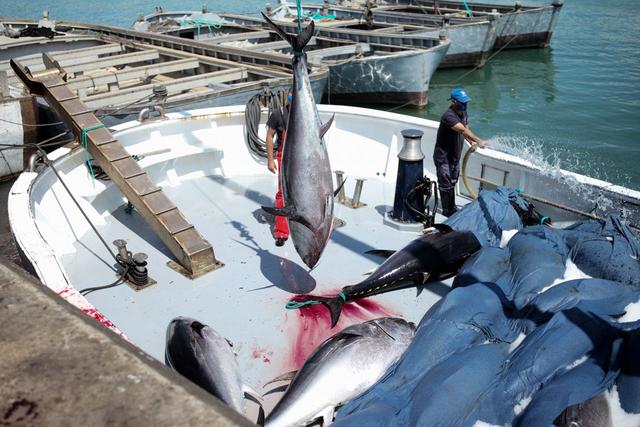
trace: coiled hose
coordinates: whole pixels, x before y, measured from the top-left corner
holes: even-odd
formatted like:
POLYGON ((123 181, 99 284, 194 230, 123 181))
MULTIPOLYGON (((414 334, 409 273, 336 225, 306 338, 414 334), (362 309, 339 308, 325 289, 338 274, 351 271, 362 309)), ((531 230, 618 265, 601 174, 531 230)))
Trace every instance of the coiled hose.
POLYGON ((286 93, 280 90, 276 93, 266 89, 260 93, 253 96, 247 103, 245 109, 245 124, 246 140, 250 150, 256 155, 260 157, 267 158, 266 143, 258 134, 263 105, 268 108, 268 118, 274 110, 282 105, 280 101, 282 95, 286 96, 286 93))

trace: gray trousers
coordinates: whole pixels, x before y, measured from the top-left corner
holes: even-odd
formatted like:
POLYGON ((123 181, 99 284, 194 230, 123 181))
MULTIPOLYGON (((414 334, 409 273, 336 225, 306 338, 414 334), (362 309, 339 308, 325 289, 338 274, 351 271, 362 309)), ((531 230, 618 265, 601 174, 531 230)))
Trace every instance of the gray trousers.
POLYGON ((443 191, 452 191, 454 190, 458 180, 460 172, 459 162, 452 163, 446 162, 441 162, 434 159, 434 163, 436 167, 437 178, 438 184, 439 189, 443 191))

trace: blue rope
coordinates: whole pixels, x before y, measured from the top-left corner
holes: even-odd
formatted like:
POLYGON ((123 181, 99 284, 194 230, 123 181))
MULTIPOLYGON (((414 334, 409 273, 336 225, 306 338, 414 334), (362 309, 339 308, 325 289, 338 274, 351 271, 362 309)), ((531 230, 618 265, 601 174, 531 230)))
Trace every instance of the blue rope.
MULTIPOLYGON (((306 306, 311 305, 322 304, 322 302, 315 300, 309 300, 303 302, 293 301, 287 302, 285 306, 286 309, 297 309, 306 306)), ((338 295, 342 298, 344 302, 346 302, 346 298, 343 292, 339 292, 338 295)))
POLYGON ((88 140, 87 136, 88 132, 105 127, 103 123, 97 125, 82 129, 81 134, 81 143, 84 149, 86 161, 89 167, 92 180, 93 186, 95 189, 95 177, 92 165, 89 158, 88 151, 88 140))
POLYGON ((288 302, 285 306, 286 309, 295 309, 310 305, 321 304, 321 302, 316 300, 308 300, 310 301, 300 302, 292 301, 288 302))
POLYGON ((548 218, 550 217, 544 216, 541 219, 540 224, 543 225, 544 225, 545 221, 550 219, 548 218))
POLYGON ((297 6, 297 24, 298 34, 300 34, 302 30, 301 25, 302 13, 301 0, 296 0, 297 6))
POLYGON ((469 17, 473 17, 473 14, 471 10, 468 5, 466 0, 463 0, 465 8, 469 17))

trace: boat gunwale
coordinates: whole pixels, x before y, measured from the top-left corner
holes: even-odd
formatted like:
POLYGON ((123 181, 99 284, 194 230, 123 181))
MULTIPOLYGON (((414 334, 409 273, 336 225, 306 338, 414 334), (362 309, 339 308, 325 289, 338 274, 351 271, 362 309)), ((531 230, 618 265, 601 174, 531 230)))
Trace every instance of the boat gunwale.
MULTIPOLYGON (((22 254, 43 283, 55 291, 62 297, 118 333, 123 334, 85 298, 77 290, 69 281, 68 276, 53 247, 45 240, 36 221, 32 191, 42 179, 49 178, 53 172, 47 168, 43 173, 23 172, 18 178, 11 189, 7 200, 9 219, 13 236, 22 254)), ((112 127, 115 137, 122 136, 130 132, 151 129, 173 123, 213 120, 219 117, 231 118, 244 116, 244 104, 230 107, 217 107, 185 111, 181 113, 168 113, 166 119, 148 121, 141 123, 135 121, 123 123, 112 127)), ((329 114, 336 113, 349 117, 362 117, 368 119, 384 119, 409 125, 437 128, 438 122, 426 119, 402 115, 397 113, 348 106, 318 105, 319 113, 329 114)), ((640 200, 640 192, 565 170, 560 170, 564 175, 573 177, 578 182, 596 187, 624 198, 640 200)), ((484 149, 482 155, 488 158, 513 164, 533 172, 539 172, 540 168, 523 159, 490 149, 484 149)), ((49 156, 54 165, 59 165, 72 155, 81 155, 81 148, 65 146, 53 151, 49 156)), ((168 159, 159 158, 146 164, 145 169, 164 162, 168 159)), ((388 182, 393 181, 394 177, 388 175, 377 179, 388 182)), ((194 153, 184 152, 185 157, 194 153)), ((76 164, 72 169, 80 167, 76 164)), ((176 159, 184 156, 174 156, 176 159)))
MULTIPOLYGON (((480 17, 461 17, 453 16, 448 18, 443 15, 426 14, 426 16, 436 19, 442 18, 442 20, 449 19, 450 27, 460 27, 476 25, 490 25, 494 18, 480 17)), ((442 30, 443 28, 436 24, 398 23, 393 23, 381 21, 376 21, 375 13, 373 19, 374 24, 382 24, 403 26, 416 27, 420 29, 425 29, 442 30)), ((349 8, 335 5, 331 5, 329 10, 333 9, 350 13, 356 13, 361 9, 349 8)), ((402 14, 419 15, 418 13, 402 12, 397 12, 393 10, 385 9, 378 9, 383 12, 387 12, 395 16, 401 16, 402 14)), ((302 4, 302 8, 311 8, 322 10, 322 4, 308 4, 302 4)), ((288 4, 280 4, 272 10, 275 13, 280 10, 286 9, 290 11, 288 4)), ((396 7, 405 6, 403 5, 397 5, 396 7)), ((492 15, 490 12, 486 15, 492 15)), ((379 8, 375 8, 374 11, 379 8)))

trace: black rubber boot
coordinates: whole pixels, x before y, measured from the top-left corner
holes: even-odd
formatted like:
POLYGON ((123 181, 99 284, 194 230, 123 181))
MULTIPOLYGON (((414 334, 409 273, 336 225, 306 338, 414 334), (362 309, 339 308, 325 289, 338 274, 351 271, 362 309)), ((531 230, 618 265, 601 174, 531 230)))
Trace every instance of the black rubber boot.
POLYGON ((445 191, 440 189, 440 194, 442 209, 442 215, 448 217, 454 214, 457 210, 455 203, 455 191, 451 190, 445 191))

